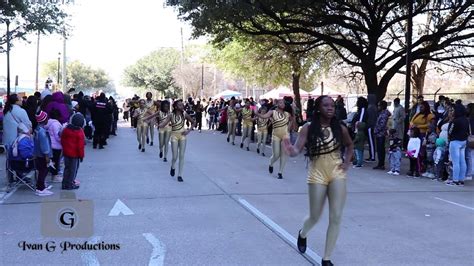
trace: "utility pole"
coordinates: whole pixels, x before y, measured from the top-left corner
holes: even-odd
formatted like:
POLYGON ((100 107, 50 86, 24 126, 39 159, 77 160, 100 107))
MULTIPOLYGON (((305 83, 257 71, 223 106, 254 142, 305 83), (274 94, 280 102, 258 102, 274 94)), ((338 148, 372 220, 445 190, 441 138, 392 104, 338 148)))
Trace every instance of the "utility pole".
POLYGON ((66 34, 64 31, 63 36, 63 56, 62 75, 62 80, 61 85, 62 83, 62 89, 64 93, 67 93, 68 90, 66 82, 67 74, 67 69, 66 50, 66 34))
POLYGON ((37 38, 37 49, 36 54, 37 52, 36 61, 36 69, 35 86, 35 91, 39 91, 39 60, 40 42, 40 32, 38 29, 37 38))
MULTIPOLYGON (((413 14, 413 5, 412 0, 408 0, 408 18, 406 38, 407 47, 406 48, 406 69, 405 92, 405 117, 404 126, 405 130, 408 130, 409 118, 410 102, 411 80, 411 64, 412 58, 411 60, 412 38, 413 14)), ((404 139, 404 144, 408 142, 408 135, 403 133, 404 139)))
POLYGON ((59 51, 58 55, 58 59, 57 72, 57 81, 56 83, 58 88, 57 89, 59 88, 60 72, 60 64, 61 54, 59 51))
POLYGON ((7 98, 10 94, 10 33, 9 29, 10 21, 8 20, 6 20, 7 32, 7 52, 6 50, 7 56, 7 98))
MULTIPOLYGON (((183 33, 183 29, 182 26, 180 30, 181 36, 181 63, 180 68, 181 72, 183 71, 184 59, 184 40, 183 33)), ((182 93, 182 97, 183 101, 184 101, 186 97, 185 92, 185 87, 183 84, 182 93)))

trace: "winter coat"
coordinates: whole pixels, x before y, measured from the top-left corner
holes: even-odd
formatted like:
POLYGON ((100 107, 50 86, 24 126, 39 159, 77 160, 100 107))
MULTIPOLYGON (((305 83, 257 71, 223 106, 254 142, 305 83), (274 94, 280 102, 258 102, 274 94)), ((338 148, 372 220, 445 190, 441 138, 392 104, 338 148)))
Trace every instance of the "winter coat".
POLYGON ((56 92, 52 94, 52 101, 46 106, 44 111, 50 116, 51 112, 53 109, 57 109, 60 113, 61 117, 60 116, 59 122, 62 124, 68 121, 70 116, 69 108, 67 104, 66 106, 64 99, 64 96, 62 92, 56 92))
POLYGON ((60 150, 62 149, 61 142, 60 133, 61 135, 62 126, 60 122, 58 120, 54 119, 49 119, 47 124, 45 127, 49 134, 51 139, 51 143, 52 149, 60 150))
POLYGON ((383 137, 386 135, 387 129, 387 125, 389 118, 391 115, 391 113, 387 110, 382 110, 379 114, 377 118, 377 120, 374 131, 376 137, 383 137))
POLYGON ((35 129, 34 140, 34 148, 35 152, 34 153, 35 157, 45 157, 47 156, 51 158, 52 157, 51 140, 48 131, 41 126, 40 125, 35 129))
POLYGON ((19 106, 15 104, 16 105, 12 105, 12 110, 5 114, 3 120, 3 145, 10 145, 14 142, 18 135, 18 124, 21 123, 25 124, 28 128, 32 128, 32 124, 30 120, 26 111, 19 106))
POLYGON ((63 154, 68 157, 75 158, 80 158, 80 159, 84 158, 85 135, 82 128, 69 124, 63 131, 61 137, 61 142, 63 149, 63 154))

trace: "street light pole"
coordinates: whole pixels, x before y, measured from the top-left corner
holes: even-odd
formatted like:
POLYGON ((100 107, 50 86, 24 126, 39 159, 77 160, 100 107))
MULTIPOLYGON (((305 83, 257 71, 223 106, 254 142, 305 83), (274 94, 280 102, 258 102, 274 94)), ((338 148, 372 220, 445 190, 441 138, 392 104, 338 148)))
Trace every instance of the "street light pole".
POLYGON ((7 98, 10 94, 10 33, 9 29, 10 21, 8 20, 6 20, 7 32, 7 52, 6 50, 7 56, 7 98))
POLYGON ((57 84, 59 88, 60 73, 60 64, 61 54, 59 51, 58 55, 58 59, 57 74, 57 84))

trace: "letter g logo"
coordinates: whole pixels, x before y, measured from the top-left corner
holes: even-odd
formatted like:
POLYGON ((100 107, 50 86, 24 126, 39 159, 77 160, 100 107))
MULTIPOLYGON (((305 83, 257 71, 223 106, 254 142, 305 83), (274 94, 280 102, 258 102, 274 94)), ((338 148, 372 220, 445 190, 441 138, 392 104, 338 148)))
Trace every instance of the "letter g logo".
POLYGON ((74 209, 70 208, 63 208, 65 209, 61 209, 58 213, 58 218, 57 220, 59 227, 65 230, 72 230, 75 226, 77 223, 78 218, 74 209))

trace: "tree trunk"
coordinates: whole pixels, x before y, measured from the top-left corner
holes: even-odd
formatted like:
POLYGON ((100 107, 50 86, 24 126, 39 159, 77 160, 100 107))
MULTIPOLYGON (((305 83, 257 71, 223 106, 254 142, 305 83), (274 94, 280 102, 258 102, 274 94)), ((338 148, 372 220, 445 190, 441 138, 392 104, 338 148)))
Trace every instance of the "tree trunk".
POLYGON ((292 76, 292 87, 295 98, 295 103, 296 105, 299 110, 302 110, 301 105, 300 86, 300 73, 293 73, 292 76))
POLYGON ((378 81, 377 75, 377 71, 375 70, 375 66, 362 66, 362 70, 364 73, 364 77, 367 88, 367 94, 372 94, 376 95, 377 102, 383 100, 386 94, 387 88, 387 86, 379 86, 378 81))
POLYGON ((413 64, 411 69, 412 79, 412 83, 414 92, 413 95, 423 95, 424 85, 426 73, 427 63, 428 65, 428 61, 427 59, 423 59, 419 67, 417 64, 413 64))

